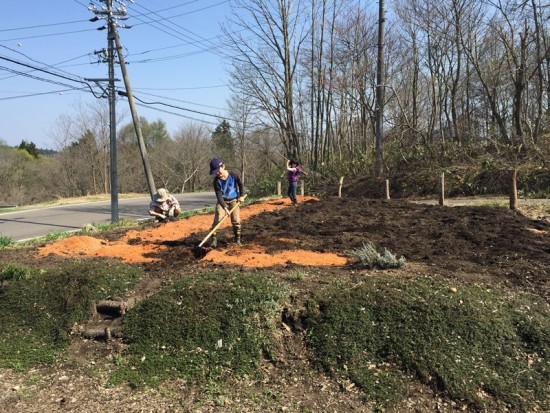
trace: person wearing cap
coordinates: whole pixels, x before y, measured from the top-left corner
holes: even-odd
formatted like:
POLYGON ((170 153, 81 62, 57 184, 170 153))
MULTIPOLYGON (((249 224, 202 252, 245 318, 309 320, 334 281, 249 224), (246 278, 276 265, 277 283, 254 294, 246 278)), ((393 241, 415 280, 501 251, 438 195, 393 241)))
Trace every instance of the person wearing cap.
POLYGON ((291 201, 292 205, 296 206, 298 205, 297 198, 298 176, 300 174, 308 175, 305 171, 303 171, 298 163, 295 159, 287 159, 286 169, 288 176, 288 187, 287 194, 291 201))
MULTIPOLYGON (((212 229, 219 223, 221 218, 226 215, 230 215, 232 225, 234 234, 234 240, 236 244, 241 245, 241 231, 240 208, 240 203, 244 201, 244 186, 239 176, 235 173, 226 169, 226 168, 221 158, 215 158, 210 161, 210 175, 215 177, 213 183, 215 193, 217 201, 212 229)), ((215 248, 217 245, 217 239, 215 231, 211 239, 211 246, 215 248)))
POLYGON ((149 206, 149 214, 156 217, 156 222, 165 222, 168 218, 173 217, 177 217, 181 212, 181 208, 177 199, 173 195, 169 194, 165 188, 159 188, 154 195, 152 200, 149 206))

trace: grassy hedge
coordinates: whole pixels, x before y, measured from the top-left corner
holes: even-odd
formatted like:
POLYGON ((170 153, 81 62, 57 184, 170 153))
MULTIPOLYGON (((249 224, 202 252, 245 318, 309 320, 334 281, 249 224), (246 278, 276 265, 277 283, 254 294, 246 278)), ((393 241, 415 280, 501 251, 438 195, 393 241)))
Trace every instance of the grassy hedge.
POLYGON ((24 369, 39 363, 53 363, 58 353, 69 345, 69 332, 74 323, 85 320, 92 301, 102 299, 112 295, 119 295, 134 286, 140 276, 140 272, 135 268, 121 264, 74 262, 65 264, 61 267, 45 269, 27 267, 16 264, 9 264, 0 269, 0 279, 3 283, 0 289, 0 361, 0 367, 8 367, 18 369, 24 369))
POLYGON ((535 406, 549 408, 548 389, 550 382, 550 318, 547 303, 538 298, 475 286, 461 286, 456 290, 446 282, 424 279, 411 280, 383 278, 370 279, 354 289, 330 288, 321 292, 309 306, 309 325, 308 342, 315 362, 326 371, 345 376, 364 389, 368 398, 387 404, 397 401, 405 392, 406 382, 418 379, 446 397, 476 408, 482 408, 490 400, 496 400, 518 411, 526 411, 535 406))

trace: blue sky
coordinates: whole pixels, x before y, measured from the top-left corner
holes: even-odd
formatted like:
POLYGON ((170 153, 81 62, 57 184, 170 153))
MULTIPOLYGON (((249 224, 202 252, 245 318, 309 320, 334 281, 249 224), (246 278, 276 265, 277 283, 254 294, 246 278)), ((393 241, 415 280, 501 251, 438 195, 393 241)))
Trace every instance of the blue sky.
MULTIPOLYGON (((107 30, 97 31, 104 21, 89 22, 96 15, 88 10, 89 0, 70 0, 58 1, 28 0, 3 2, 0 17, 0 138, 11 146, 18 145, 23 139, 34 142, 38 147, 55 149, 56 144, 50 136, 60 115, 75 113, 74 106, 98 100, 90 93, 70 89, 83 86, 69 79, 108 78, 107 63, 99 63, 95 52, 107 47, 107 30), (62 83, 71 87, 51 83, 51 81, 62 83), (54 76, 46 72, 54 72, 61 76, 54 76)), ((132 89, 136 97, 146 102, 158 101, 191 110, 187 111, 159 105, 152 106, 178 115, 172 115, 138 105, 137 113, 151 121, 161 119, 165 121, 170 133, 174 133, 181 125, 198 120, 207 122, 208 127, 214 128, 219 119, 196 112, 219 116, 223 114, 229 94, 224 63, 214 43, 220 38, 220 25, 230 13, 229 0, 135 0, 134 5, 126 0, 128 20, 120 23, 133 26, 129 29, 120 28, 119 33, 122 45, 125 49, 125 59, 132 89)), ((119 66, 114 70, 118 89, 125 90, 119 66)), ((127 100, 118 100, 116 111, 129 113, 127 100)), ((132 121, 128 114, 123 123, 132 121)), ((100 100, 108 107, 107 98, 100 100)), ((101 6, 101 2, 94 0, 94 4, 101 6)))

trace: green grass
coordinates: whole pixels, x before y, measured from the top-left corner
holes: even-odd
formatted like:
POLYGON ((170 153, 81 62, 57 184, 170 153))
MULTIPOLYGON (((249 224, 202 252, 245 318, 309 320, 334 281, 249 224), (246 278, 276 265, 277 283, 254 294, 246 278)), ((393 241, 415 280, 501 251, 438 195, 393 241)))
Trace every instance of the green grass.
POLYGON ((11 280, 15 280, 28 279, 32 274, 36 272, 36 271, 29 267, 15 263, 9 263, 0 269, 0 282, 11 280))
POLYGON ((7 236, 0 235, 0 249, 8 247, 12 245, 13 245, 14 241, 11 237, 7 236))
POLYGON ((492 208, 501 207, 507 207, 509 204, 509 202, 505 201, 488 201, 480 204, 479 206, 492 208))
POLYGON ((86 225, 82 229, 82 233, 86 234, 89 233, 105 232, 120 228, 129 229, 138 227, 141 225, 138 221, 130 219, 122 218, 116 222, 112 223, 94 223, 86 225))
POLYGON ((181 279, 130 310, 124 320, 124 335, 129 345, 129 351, 113 378, 113 383, 126 382, 135 387, 154 386, 169 378, 179 377, 189 381, 210 380, 227 374, 240 375, 251 373, 255 371, 263 357, 269 357, 272 350, 271 336, 275 328, 274 321, 281 315, 280 303, 287 295, 286 289, 264 274, 260 273, 249 274, 225 272, 210 274, 203 274, 199 277, 181 279))
POLYGON ((355 289, 328 288, 309 304, 309 319, 308 344, 313 353, 314 362, 328 372, 345 376, 364 389, 367 398, 378 401, 381 406, 397 402, 404 395, 407 382, 416 378, 444 396, 477 409, 485 407, 485 403, 492 398, 511 407, 517 411, 528 411, 535 406, 550 408, 548 390, 550 383, 550 315, 547 303, 540 299, 525 295, 512 295, 503 290, 463 285, 456 291, 446 282, 423 279, 408 280, 385 278, 369 279, 355 289))
POLYGON ((112 295, 120 295, 136 283, 140 275, 139 271, 129 266, 119 264, 74 262, 65 264, 61 269, 32 269, 13 264, 6 265, 0 274, 11 281, 0 289, 0 367, 19 369, 25 369, 40 363, 53 363, 57 355, 69 344, 69 332, 74 323, 87 319, 90 304, 94 300, 104 299, 112 295))

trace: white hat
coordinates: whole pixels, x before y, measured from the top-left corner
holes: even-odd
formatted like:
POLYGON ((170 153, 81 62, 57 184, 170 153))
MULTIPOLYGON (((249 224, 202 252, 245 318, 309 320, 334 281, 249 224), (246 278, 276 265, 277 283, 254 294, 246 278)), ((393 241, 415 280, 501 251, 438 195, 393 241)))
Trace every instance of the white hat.
POLYGON ((159 188, 156 193, 155 196, 155 200, 158 202, 165 202, 168 198, 169 195, 168 194, 167 190, 163 188, 159 188))

